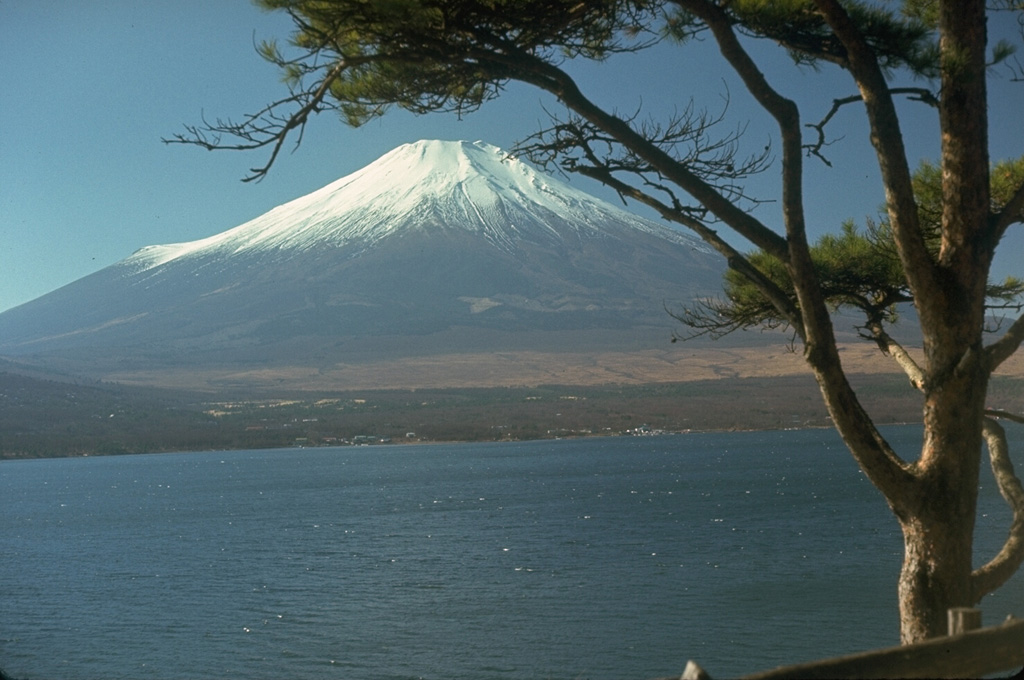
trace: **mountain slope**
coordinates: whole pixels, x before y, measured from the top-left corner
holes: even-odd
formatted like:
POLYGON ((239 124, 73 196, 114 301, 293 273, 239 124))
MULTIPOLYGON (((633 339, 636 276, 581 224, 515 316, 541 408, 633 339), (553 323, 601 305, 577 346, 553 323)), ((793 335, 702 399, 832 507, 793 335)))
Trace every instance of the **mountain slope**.
POLYGON ((399 147, 363 169, 236 228, 196 242, 143 248, 124 263, 146 269, 178 258, 208 254, 247 254, 287 250, 302 252, 323 245, 368 247, 384 238, 413 231, 453 230, 475 234, 503 250, 514 251, 520 241, 557 243, 572 237, 584 238, 630 231, 644 232, 710 252, 701 242, 640 218, 552 178, 544 176, 490 144, 428 140, 399 147))
POLYGON ((31 302, 0 314, 0 354, 38 361, 60 361, 85 372, 163 366, 329 365, 362 356, 378 360, 397 355, 521 348, 556 350, 636 346, 665 341, 675 324, 663 309, 720 289, 722 263, 701 242, 631 214, 538 172, 484 143, 425 141, 400 147, 365 168, 235 228, 195 242, 146 247, 122 261, 31 302))

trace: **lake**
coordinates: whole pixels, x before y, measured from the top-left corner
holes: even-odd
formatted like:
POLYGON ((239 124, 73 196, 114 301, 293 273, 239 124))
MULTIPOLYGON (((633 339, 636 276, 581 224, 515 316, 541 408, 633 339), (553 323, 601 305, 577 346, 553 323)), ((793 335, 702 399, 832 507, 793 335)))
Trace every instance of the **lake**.
MULTIPOLYGON (((717 678, 898 643, 896 584, 903 549, 897 526, 881 497, 859 471, 834 432, 827 430, 600 438, 491 444, 421 445, 216 452, 0 462, 0 667, 21 680, 266 678, 641 679, 680 673, 691 657, 717 678)), ((984 466, 976 563, 994 554, 1009 530, 1009 514, 984 466)), ((1020 574, 982 605, 986 625, 1024 612, 1024 577, 1020 574)), ((887 428, 896 448, 911 458, 920 438, 919 427, 887 428)), ((1024 427, 1009 430, 1019 469, 1024 427)))

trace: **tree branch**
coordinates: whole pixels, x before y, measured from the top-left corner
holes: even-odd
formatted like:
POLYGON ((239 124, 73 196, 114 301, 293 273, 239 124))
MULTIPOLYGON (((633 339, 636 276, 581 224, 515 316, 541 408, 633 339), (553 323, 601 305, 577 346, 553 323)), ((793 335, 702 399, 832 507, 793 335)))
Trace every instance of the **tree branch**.
POLYGON ((912 386, 918 390, 924 392, 926 388, 926 380, 924 372, 918 364, 902 345, 890 336, 885 330, 880 321, 876 320, 869 320, 867 327, 871 334, 871 338, 875 340, 884 353, 892 357, 903 370, 908 377, 912 386))
POLYGON ((987 594, 997 589, 1010 579, 1024 561, 1024 488, 1016 475, 1009 455, 1005 430, 993 418, 1000 417, 1024 423, 1024 418, 1000 411, 988 410, 983 423, 983 434, 989 451, 992 470, 1000 493, 1012 509, 1013 517, 1008 537, 999 553, 985 565, 973 571, 971 578, 971 598, 976 603, 987 594))
POLYGON ((769 84, 756 64, 739 42, 728 16, 717 4, 700 0, 676 0, 677 5, 703 20, 711 30, 722 54, 743 81, 747 89, 764 109, 777 121, 782 137, 782 176, 783 197, 782 204, 789 251, 781 260, 795 266, 793 249, 795 245, 803 250, 807 249, 802 193, 802 159, 799 123, 799 112, 794 102, 782 96, 769 84))
POLYGON ((701 0, 675 0, 680 7, 703 20, 709 27, 718 43, 720 51, 758 102, 777 121, 782 139, 782 168, 783 216, 787 235, 788 257, 781 259, 789 271, 802 315, 805 358, 812 369, 834 422, 863 470, 896 508, 913 480, 906 466, 879 432, 859 401, 842 368, 831 321, 806 238, 802 191, 802 141, 799 112, 794 102, 780 95, 770 84, 738 40, 729 17, 718 4, 701 0))
MULTIPOLYGON (((678 208, 672 208, 644 192, 614 177, 609 171, 596 167, 577 167, 578 172, 595 179, 614 189, 621 195, 629 197, 657 210, 665 218, 690 229, 727 259, 728 266, 741 274, 755 285, 792 327, 802 333, 803 327, 799 310, 784 292, 751 264, 750 261, 720 237, 716 232, 678 208)), ((673 317, 685 323, 686 319, 670 311, 673 317)))
MULTIPOLYGON (((828 145, 825 134, 825 127, 838 112, 842 106, 849 104, 863 101, 863 96, 858 94, 834 100, 830 109, 819 123, 808 123, 804 126, 813 129, 817 132, 817 142, 803 146, 809 155, 816 156, 829 167, 833 167, 831 162, 821 153, 821 149, 828 145)), ((938 107, 938 100, 930 90, 923 88, 902 87, 889 89, 890 95, 903 94, 908 95, 910 99, 923 102, 934 107, 938 107)))
POLYGON ((224 149, 235 150, 249 150, 272 146, 270 157, 262 167, 249 169, 251 174, 243 178, 242 182, 259 181, 268 173, 290 133, 298 127, 300 139, 310 114, 319 112, 332 85, 350 64, 344 60, 339 60, 324 76, 318 85, 308 90, 304 90, 272 103, 238 123, 218 121, 215 125, 206 125, 206 129, 216 135, 211 141, 203 130, 195 126, 185 127, 189 135, 176 134, 172 139, 163 139, 164 143, 178 143, 198 145, 208 150, 224 149), (283 105, 304 102, 297 111, 286 116, 278 116, 275 111, 283 105), (230 134, 243 140, 242 144, 226 145, 220 143, 220 133, 230 134))
MULTIPOLYGON (((744 193, 741 181, 766 169, 770 164, 770 144, 757 154, 744 158, 738 157, 740 129, 715 138, 710 131, 724 120, 724 112, 715 115, 694 111, 692 102, 680 113, 673 114, 664 124, 653 121, 636 122, 638 114, 623 119, 653 144, 665 151, 733 204, 755 206, 763 201, 744 193)), ((582 173, 588 168, 619 176, 629 174, 654 193, 665 195, 664 201, 679 210, 704 218, 710 214, 707 208, 698 204, 683 208, 678 196, 680 188, 670 184, 661 172, 621 144, 618 140, 570 110, 570 115, 564 120, 549 112, 553 125, 532 135, 515 146, 513 152, 525 155, 537 165, 570 173, 582 173)))
POLYGON ((571 77, 562 70, 538 57, 517 49, 514 54, 499 55, 489 52, 472 54, 475 59, 500 63, 512 69, 516 79, 532 84, 555 95, 564 104, 582 118, 605 132, 667 179, 677 185, 739 234, 761 248, 784 260, 788 259, 786 241, 746 211, 742 210, 684 165, 632 128, 627 121, 602 109, 585 97, 571 77))
MULTIPOLYGON (((889 218, 897 248, 915 299, 942 298, 937 268, 929 254, 919 222, 912 182, 898 117, 889 88, 875 54, 838 0, 815 0, 816 5, 846 49, 848 68, 857 84, 866 107, 871 131, 871 141, 875 149, 883 181, 889 218)), ((937 318, 932 323, 942 323, 937 318)))
POLYGON ((988 372, 992 372, 1007 359, 1013 355, 1024 341, 1024 315, 1014 321, 1004 335, 984 349, 988 364, 988 372))
POLYGON ((1024 221, 1024 182, 1017 189, 1009 200, 1002 208, 999 212, 992 216, 989 228, 996 242, 1001 239, 1010 225, 1024 221))

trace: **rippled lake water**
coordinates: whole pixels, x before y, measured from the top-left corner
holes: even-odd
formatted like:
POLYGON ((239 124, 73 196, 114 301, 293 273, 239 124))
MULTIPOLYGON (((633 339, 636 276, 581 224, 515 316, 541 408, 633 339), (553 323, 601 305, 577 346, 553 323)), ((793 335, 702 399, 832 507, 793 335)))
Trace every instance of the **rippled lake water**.
MULTIPOLYGON (((692 657, 717 678, 891 644, 899 640, 895 587, 902 551, 897 524, 832 431, 814 430, 505 443, 244 451, 0 462, 0 668, 25 680, 236 678, 639 679, 678 674, 692 657)), ((1009 515, 985 475, 978 542, 989 557, 1006 535, 1009 515)), ((1024 577, 1020 575, 983 605, 986 624, 1024 613, 1024 577)), ((894 442, 911 456, 920 434, 914 427, 888 430, 894 442)), ((1014 429, 1016 460, 1024 428, 1014 429)))

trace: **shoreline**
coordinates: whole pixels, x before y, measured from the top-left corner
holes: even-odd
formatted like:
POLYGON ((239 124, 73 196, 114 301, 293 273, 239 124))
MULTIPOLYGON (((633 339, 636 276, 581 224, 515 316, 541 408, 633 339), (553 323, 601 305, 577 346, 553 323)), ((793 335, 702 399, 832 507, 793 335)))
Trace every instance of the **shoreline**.
MULTIPOLYGON (((670 383, 514 387, 336 391, 312 393, 281 392, 254 396, 173 391, 105 384, 71 384, 0 372, 0 460, 224 450, 250 450, 355 445, 521 441, 620 435, 653 436, 652 431, 672 434, 788 430, 833 427, 816 384, 810 376, 719 379, 670 383)), ((861 401, 878 426, 921 422, 921 398, 899 374, 853 376, 861 401)), ((1024 412, 1024 377, 996 377, 990 385, 990 403, 1006 410, 1024 412)))
MULTIPOLYGON (((171 449, 122 453, 78 453, 62 455, 20 456, 0 455, 0 464, 13 461, 50 460, 73 458, 106 458, 122 456, 147 456, 223 452, 227 453, 249 451, 255 452, 268 451, 323 449, 384 448, 419 446, 454 446, 476 444, 490 444, 495 445, 550 441, 620 438, 647 438, 736 433, 781 432, 835 429, 830 425, 809 425, 800 427, 735 428, 721 429, 693 429, 677 431, 665 431, 649 434, 631 434, 627 432, 599 434, 541 437, 530 439, 429 440, 399 441, 358 444, 341 444, 306 446, 275 446, 252 448, 171 449)), ((891 422, 878 426, 882 428, 915 426, 921 424, 912 422, 891 422)))

